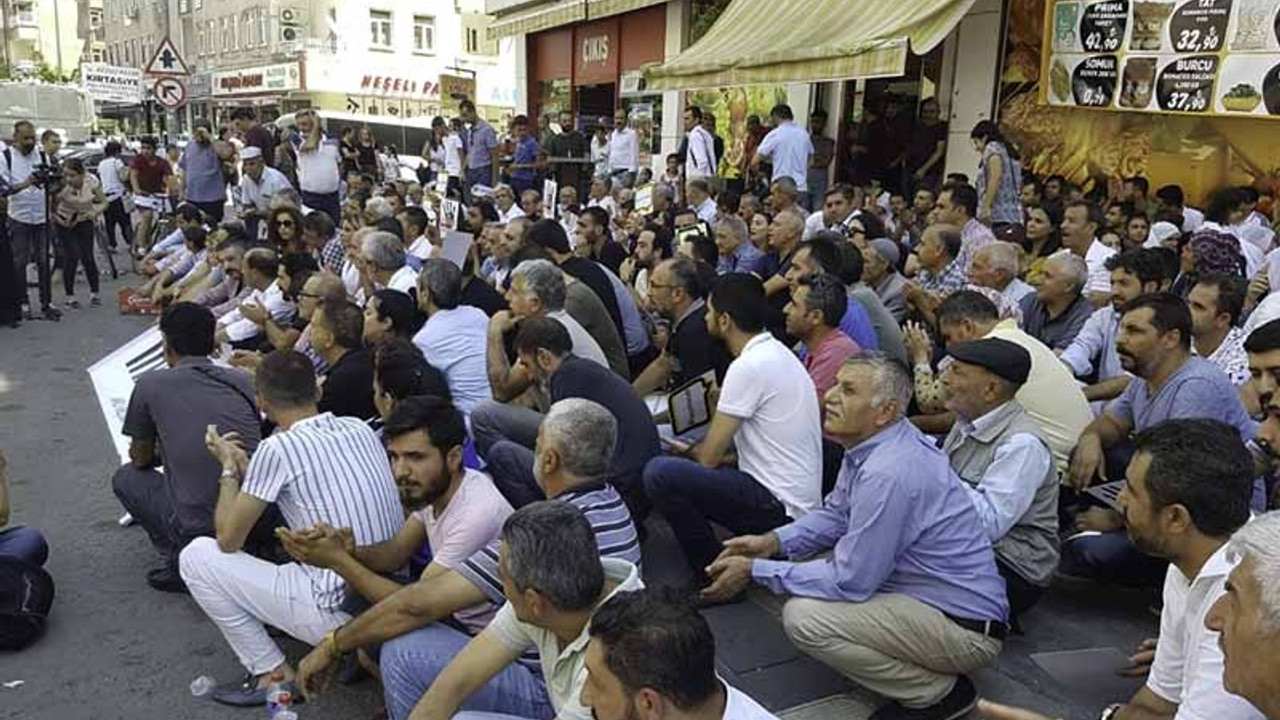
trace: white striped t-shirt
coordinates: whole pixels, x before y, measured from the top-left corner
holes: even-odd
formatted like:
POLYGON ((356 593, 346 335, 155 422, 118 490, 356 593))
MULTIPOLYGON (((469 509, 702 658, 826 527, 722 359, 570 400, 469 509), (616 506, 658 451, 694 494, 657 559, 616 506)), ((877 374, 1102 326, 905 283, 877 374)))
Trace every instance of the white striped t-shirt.
MULTIPOLYGON (((263 441, 251 459, 242 490, 264 502, 276 502, 289 528, 296 530, 308 529, 321 521, 337 528, 352 527, 357 546, 366 546, 388 540, 396 534, 404 522, 404 514, 384 447, 370 428, 359 419, 325 413, 301 421, 263 441)), ((319 608, 329 610, 337 608, 344 598, 345 582, 336 572, 303 565, 311 578, 313 595, 319 608)))

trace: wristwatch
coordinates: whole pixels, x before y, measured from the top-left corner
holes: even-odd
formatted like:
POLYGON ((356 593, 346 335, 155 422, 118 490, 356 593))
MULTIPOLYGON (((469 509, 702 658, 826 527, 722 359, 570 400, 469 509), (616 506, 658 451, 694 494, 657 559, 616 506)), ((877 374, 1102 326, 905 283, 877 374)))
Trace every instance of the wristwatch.
POLYGON ((1099 720, 1111 720, 1116 713, 1125 705, 1121 703, 1117 703, 1108 706, 1102 713, 1099 720))

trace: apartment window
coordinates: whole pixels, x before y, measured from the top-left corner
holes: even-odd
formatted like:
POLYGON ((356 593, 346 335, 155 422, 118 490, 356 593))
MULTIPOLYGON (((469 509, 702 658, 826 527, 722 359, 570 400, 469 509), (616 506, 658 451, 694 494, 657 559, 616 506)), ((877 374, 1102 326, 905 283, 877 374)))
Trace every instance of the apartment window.
POLYGON ((97 30, 102 27, 103 17, 103 12, 101 9, 91 8, 89 12, 90 24, 90 29, 97 30))
POLYGON ((231 33, 235 25, 231 24, 229 28, 228 18, 224 16, 220 19, 221 41, 221 49, 224 53, 230 51, 231 45, 231 33))
POLYGON ((268 45, 268 19, 267 15, 261 7, 256 10, 256 18, 258 41, 259 46, 264 47, 268 45))
POLYGON ((207 35, 205 25, 201 22, 196 22, 197 36, 197 55, 203 57, 207 52, 207 35))
POLYGON ((478 54, 480 51, 480 43, 479 32, 474 28, 466 28, 465 52, 469 54, 478 54))
POLYGON ((247 49, 253 48, 255 45, 253 34, 253 19, 251 11, 247 10, 242 13, 240 20, 241 26, 240 36, 242 45, 247 49))
POLYGON ((392 48, 392 15, 391 11, 370 10, 371 46, 375 48, 392 48))
POLYGON ((204 6, 204 0, 193 0, 193 4, 192 6, 193 10, 198 12, 202 10, 204 6))
POLYGON ((435 25, 434 18, 429 16, 414 16, 413 35, 413 50, 418 53, 434 53, 434 43, 435 25))
POLYGON ((92 62, 96 63, 100 63, 105 62, 105 52, 101 49, 94 49, 91 54, 92 62))

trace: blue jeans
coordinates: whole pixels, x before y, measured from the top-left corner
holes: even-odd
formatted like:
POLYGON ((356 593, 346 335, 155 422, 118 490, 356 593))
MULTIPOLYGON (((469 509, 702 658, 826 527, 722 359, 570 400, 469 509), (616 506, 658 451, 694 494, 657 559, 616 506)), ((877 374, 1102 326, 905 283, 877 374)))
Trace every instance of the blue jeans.
MULTIPOLYGON (((439 675, 471 639, 465 633, 441 623, 433 623, 383 644, 380 658, 385 701, 389 715, 394 720, 404 720, 439 675)), ((542 679, 526 667, 514 662, 502 670, 467 699, 458 710, 497 713, 541 720, 549 720, 556 715, 542 679)))
POLYGON ((0 557, 11 557, 36 566, 43 566, 48 556, 48 546, 42 535, 36 530, 22 526, 14 526, 0 531, 0 557))
POLYGON ((1094 579, 1130 587, 1160 587, 1164 580, 1168 565, 1167 561, 1144 554, 1133 545, 1124 531, 1079 537, 1062 545, 1061 571, 1069 575, 1094 579))
POLYGON ((464 193, 469 202, 474 203, 475 199, 472 197, 471 190, 472 186, 479 184, 490 188, 494 185, 493 174, 491 165, 486 165, 481 167, 468 168, 466 171, 464 193))
POLYGON ((748 474, 732 468, 709 469, 691 460, 672 457, 658 457, 648 462, 643 473, 643 483, 646 494, 670 524, 691 566, 699 578, 704 577, 704 569, 721 553, 722 547, 711 526, 712 521, 737 534, 755 534, 767 532, 790 522, 784 506, 771 492, 748 474))

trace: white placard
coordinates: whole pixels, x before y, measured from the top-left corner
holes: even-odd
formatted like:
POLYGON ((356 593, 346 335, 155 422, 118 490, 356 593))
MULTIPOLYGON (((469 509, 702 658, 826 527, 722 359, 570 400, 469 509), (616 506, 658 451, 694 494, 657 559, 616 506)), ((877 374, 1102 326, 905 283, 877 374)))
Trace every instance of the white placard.
POLYGON ((558 214, 557 195, 558 197, 558 184, 554 179, 546 178, 543 185, 542 199, 544 211, 547 217, 555 218, 558 214))
POLYGON ((442 244, 441 256, 451 261, 461 269, 464 264, 471 247, 474 242, 474 236, 469 233, 454 231, 448 231, 444 236, 442 244))
POLYGON ((163 340, 158 325, 154 325, 87 369, 89 374, 113 444, 116 448, 122 462, 128 462, 130 439, 122 433, 123 422, 137 378, 148 371, 165 367, 163 351, 163 340))
POLYGON ((452 231, 457 229, 461 207, 458 201, 450 199, 444 199, 442 203, 441 226, 442 230, 452 231))
POLYGON ((139 103, 143 96, 142 73, 138 68, 116 66, 100 63, 86 63, 81 66, 81 75, 82 87, 96 102, 139 103))

